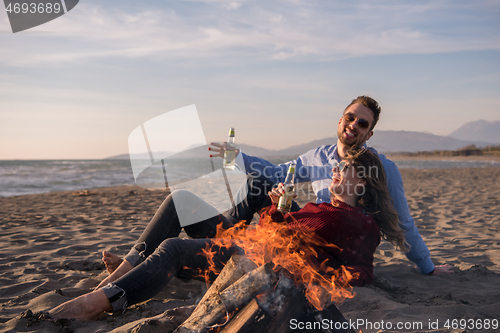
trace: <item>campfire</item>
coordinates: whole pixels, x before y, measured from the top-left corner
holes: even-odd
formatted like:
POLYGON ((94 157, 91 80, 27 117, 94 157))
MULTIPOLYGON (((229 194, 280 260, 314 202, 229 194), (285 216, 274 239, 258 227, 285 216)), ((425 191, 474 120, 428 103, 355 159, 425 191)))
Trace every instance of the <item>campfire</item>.
MULTIPOLYGON (((327 258, 322 261, 323 256, 321 249, 335 247, 303 229, 290 229, 287 225, 262 220, 258 228, 247 227, 243 222, 228 230, 219 229, 214 244, 221 247, 228 247, 235 244, 244 249, 245 256, 234 255, 221 272, 215 272, 215 264, 208 271, 200 272, 208 282, 211 272, 219 275, 201 300, 191 315, 175 332, 181 333, 206 332, 242 333, 247 332, 289 332, 291 320, 324 322, 326 319, 329 323, 346 321, 335 305, 347 298, 355 297, 349 282, 353 276, 341 266, 337 268, 329 267, 327 258)), ((347 330, 335 330, 333 325, 317 325, 317 332, 350 332, 347 330)), ((206 248, 204 254, 210 263, 215 253, 211 248, 206 248)))

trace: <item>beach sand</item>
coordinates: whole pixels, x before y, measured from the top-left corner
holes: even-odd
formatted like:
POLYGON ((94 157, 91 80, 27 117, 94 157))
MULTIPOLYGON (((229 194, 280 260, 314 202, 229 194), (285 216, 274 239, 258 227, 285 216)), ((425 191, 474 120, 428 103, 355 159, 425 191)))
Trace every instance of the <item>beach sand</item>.
MULTIPOLYGON (((107 274, 101 262, 101 251, 107 249, 123 257, 138 237, 166 195, 166 191, 158 190, 152 191, 130 186, 71 192, 64 192, 0 198, 1 243, 0 262, 0 332, 144 332, 171 331, 187 317, 206 289, 205 283, 197 281, 183 281, 176 279, 155 298, 141 304, 131 306, 124 314, 106 315, 100 320, 89 322, 61 320, 55 323, 40 320, 35 313, 48 310, 61 303, 92 290, 107 274), (29 309, 36 315, 30 316, 29 309)), ((454 265, 455 274, 442 276, 427 276, 420 274, 415 265, 388 243, 383 241, 376 253, 374 273, 376 277, 374 284, 366 287, 354 288, 355 296, 338 305, 346 319, 370 321, 372 329, 366 324, 357 328, 365 332, 399 332, 403 331, 462 332, 459 320, 467 318, 468 332, 494 331, 483 328, 475 330, 477 323, 500 318, 500 168, 490 167, 473 169, 401 169, 406 192, 412 214, 436 264, 448 263, 454 265), (457 320, 458 327, 448 330, 443 327, 447 320, 457 320), (397 329, 399 323, 410 329, 397 329)), ((303 192, 298 199, 301 206, 315 197, 303 192)))

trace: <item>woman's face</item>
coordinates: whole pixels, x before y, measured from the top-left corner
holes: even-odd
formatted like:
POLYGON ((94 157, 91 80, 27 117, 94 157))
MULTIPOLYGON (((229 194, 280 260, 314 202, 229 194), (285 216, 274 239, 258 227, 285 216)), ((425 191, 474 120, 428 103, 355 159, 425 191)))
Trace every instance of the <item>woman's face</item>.
POLYGON ((329 191, 333 194, 344 196, 358 196, 362 194, 363 187, 359 184, 365 185, 365 181, 359 176, 356 168, 354 165, 347 161, 342 160, 338 165, 332 168, 333 175, 332 177, 332 181, 329 187, 329 191))

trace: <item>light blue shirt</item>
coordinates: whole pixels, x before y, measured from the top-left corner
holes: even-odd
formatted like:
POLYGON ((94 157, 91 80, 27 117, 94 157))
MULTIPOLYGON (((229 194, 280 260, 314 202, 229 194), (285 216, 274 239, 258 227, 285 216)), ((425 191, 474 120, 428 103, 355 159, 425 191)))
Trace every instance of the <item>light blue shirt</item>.
MULTIPOLYGON (((274 183, 283 182, 287 172, 288 166, 291 162, 296 163, 296 178, 298 183, 305 182, 311 182, 313 190, 317 197, 316 203, 326 202, 330 202, 330 193, 328 188, 332 180, 332 165, 334 160, 340 162, 337 150, 337 145, 325 145, 307 152, 293 161, 278 165, 274 165, 268 161, 260 158, 242 154, 247 173, 253 173, 262 174, 274 182, 274 183)), ((383 155, 378 153, 372 148, 369 149, 378 154, 385 170, 388 186, 389 193, 394 202, 394 206, 398 213, 401 226, 405 232, 405 238, 410 247, 410 251, 406 254, 407 258, 415 263, 423 274, 427 274, 434 270, 435 267, 430 258, 430 253, 427 246, 421 236, 411 216, 405 194, 401 175, 397 166, 383 155)), ((299 183, 296 190, 301 191, 301 187, 299 183)), ((303 190, 307 193, 307 188, 303 190)))

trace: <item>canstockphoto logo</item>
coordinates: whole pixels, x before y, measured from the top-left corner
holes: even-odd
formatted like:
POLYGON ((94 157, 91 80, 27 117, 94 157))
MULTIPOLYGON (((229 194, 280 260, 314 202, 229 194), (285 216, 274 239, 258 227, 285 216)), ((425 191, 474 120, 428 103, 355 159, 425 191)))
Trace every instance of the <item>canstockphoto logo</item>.
MULTIPOLYGON (((246 174, 238 169, 230 170, 222 168, 222 158, 210 158, 207 144, 195 104, 159 115, 147 121, 136 128, 131 132, 128 139, 129 153, 133 174, 137 185, 147 189, 166 188, 172 191, 172 195, 181 226, 185 226, 196 223, 214 216, 225 211, 238 204, 246 195, 246 174), (206 201, 210 205, 194 205, 193 194, 206 201)), ((236 163, 244 170, 244 162, 240 153, 236 159, 236 163)))
POLYGON ((79 0, 40 0, 36 1, 24 0, 4 0, 4 2, 13 33, 32 28, 55 19, 65 14, 75 7, 78 4, 79 0))

